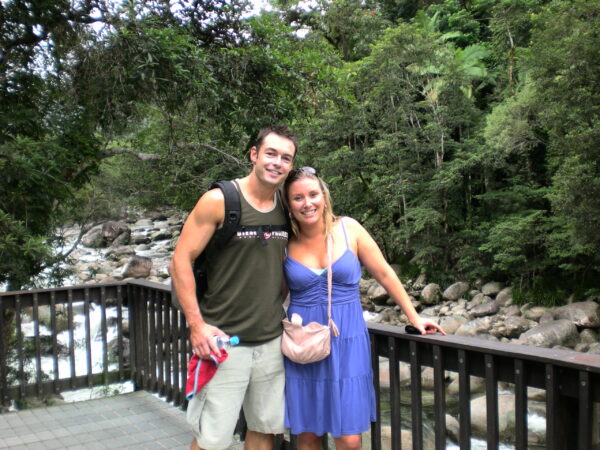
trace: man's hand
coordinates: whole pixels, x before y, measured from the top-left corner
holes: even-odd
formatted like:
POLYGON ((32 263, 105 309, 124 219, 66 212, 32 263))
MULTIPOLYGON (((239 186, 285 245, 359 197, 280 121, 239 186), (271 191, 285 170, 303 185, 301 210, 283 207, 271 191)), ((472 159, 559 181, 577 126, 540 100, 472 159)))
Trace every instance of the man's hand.
POLYGON ((198 324, 199 325, 190 326, 190 341, 193 352, 203 359, 208 359, 209 355, 213 352, 220 355, 220 350, 216 345, 212 336, 222 335, 226 336, 226 334, 218 328, 206 323, 198 324))

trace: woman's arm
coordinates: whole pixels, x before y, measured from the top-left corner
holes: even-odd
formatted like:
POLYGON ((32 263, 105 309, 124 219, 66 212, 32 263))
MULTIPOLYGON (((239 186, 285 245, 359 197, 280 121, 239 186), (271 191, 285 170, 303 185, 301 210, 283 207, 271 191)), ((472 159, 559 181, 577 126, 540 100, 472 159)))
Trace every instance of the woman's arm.
POLYGON ((423 334, 433 334, 437 331, 445 335, 443 330, 432 320, 421 318, 416 311, 404 287, 395 272, 387 262, 377 244, 371 236, 362 225, 355 220, 347 217, 344 221, 350 233, 351 239, 354 240, 354 246, 358 257, 361 263, 367 270, 386 290, 390 296, 403 310, 411 324, 417 328, 423 334))

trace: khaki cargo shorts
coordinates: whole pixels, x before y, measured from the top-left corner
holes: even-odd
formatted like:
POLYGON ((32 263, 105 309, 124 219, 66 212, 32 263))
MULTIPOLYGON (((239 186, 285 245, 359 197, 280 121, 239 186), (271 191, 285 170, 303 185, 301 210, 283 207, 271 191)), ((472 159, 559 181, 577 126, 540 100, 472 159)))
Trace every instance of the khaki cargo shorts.
POLYGON ((223 449, 231 444, 234 431, 242 406, 249 430, 269 434, 279 434, 284 432, 284 386, 285 382, 283 357, 280 349, 281 336, 269 342, 252 346, 236 346, 228 350, 229 356, 219 367, 215 375, 189 403, 187 411, 187 420, 191 425, 198 444, 202 449, 223 449))

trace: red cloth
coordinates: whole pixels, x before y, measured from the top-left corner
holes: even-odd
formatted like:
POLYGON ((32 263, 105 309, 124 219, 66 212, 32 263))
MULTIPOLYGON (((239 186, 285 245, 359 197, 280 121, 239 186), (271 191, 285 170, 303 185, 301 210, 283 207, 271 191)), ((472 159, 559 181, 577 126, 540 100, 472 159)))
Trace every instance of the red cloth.
POLYGON ((210 359, 202 360, 195 353, 189 361, 186 385, 186 399, 191 400, 194 396, 197 393, 210 381, 216 372, 219 366, 228 356, 227 350, 221 349, 221 356, 211 352, 210 359))

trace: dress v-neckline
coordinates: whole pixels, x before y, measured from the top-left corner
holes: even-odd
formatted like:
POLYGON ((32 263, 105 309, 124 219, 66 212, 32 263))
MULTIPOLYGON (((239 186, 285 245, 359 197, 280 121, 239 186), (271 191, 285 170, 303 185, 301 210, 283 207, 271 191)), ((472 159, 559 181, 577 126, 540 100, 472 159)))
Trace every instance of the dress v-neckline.
MULTIPOLYGON (((288 255, 287 258, 290 259, 294 262, 310 272, 312 274, 320 278, 323 274, 327 274, 327 268, 324 268, 314 269, 308 266, 294 258, 288 255), (314 270, 323 270, 322 274, 317 274, 314 270)), ((333 266, 334 265, 343 258, 346 254, 347 253, 352 251, 348 248, 346 248, 344 252, 334 261, 333 261, 331 265, 333 266)))

